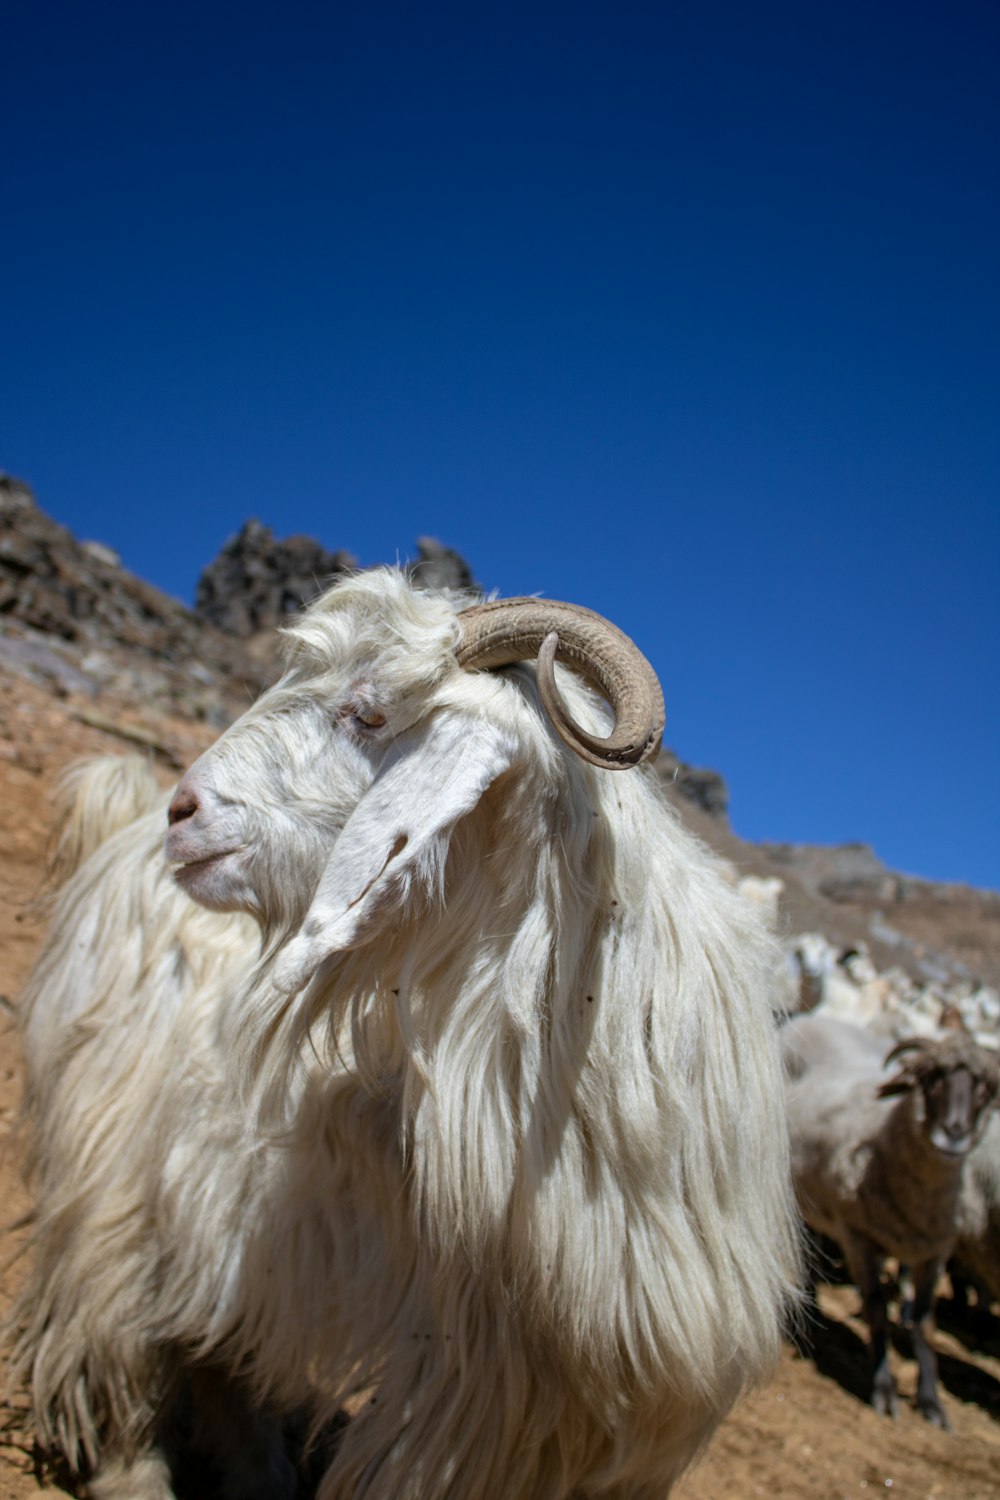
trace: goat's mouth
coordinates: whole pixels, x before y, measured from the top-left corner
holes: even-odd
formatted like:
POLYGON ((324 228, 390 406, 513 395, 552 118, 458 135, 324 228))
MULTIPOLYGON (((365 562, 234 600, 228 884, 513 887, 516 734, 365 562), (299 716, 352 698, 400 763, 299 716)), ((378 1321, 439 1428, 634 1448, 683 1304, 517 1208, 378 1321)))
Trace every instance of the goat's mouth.
POLYGON ((187 879, 196 878, 200 872, 207 872, 217 867, 224 861, 240 853, 240 847, 231 847, 193 858, 174 861, 173 878, 178 884, 184 884, 187 879))
POLYGON ((930 1140, 939 1156, 947 1160, 958 1160, 968 1155, 972 1142, 972 1136, 967 1134, 959 1138, 950 1137, 942 1131, 935 1129, 930 1132, 930 1140))
POLYGON ((251 884, 248 879, 244 859, 246 845, 237 845, 196 854, 191 850, 174 850, 173 882, 186 895, 207 909, 220 912, 248 911, 255 912, 258 904, 251 884), (177 854, 193 856, 177 861, 177 854))

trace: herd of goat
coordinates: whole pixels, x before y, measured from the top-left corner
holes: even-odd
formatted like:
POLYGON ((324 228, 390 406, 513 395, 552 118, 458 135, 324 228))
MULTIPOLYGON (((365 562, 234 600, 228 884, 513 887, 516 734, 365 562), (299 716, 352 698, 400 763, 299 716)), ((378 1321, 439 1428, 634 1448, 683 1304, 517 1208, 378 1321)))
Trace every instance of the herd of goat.
POLYGON ((1000 1087, 996 995, 989 987, 917 985, 901 971, 879 976, 864 949, 835 950, 818 934, 807 934, 789 942, 791 1014, 779 1028, 796 1195, 809 1229, 837 1244, 860 1291, 871 1336, 871 1399, 878 1411, 895 1414, 895 1387, 888 1361, 887 1293, 882 1276, 882 1259, 889 1255, 908 1271, 913 1284, 911 1323, 918 1368, 917 1407, 935 1425, 948 1426, 937 1390, 935 1355, 929 1337, 937 1282, 946 1263, 975 1285, 982 1308, 1000 1294, 1000 1117, 992 1113, 1000 1087))
POLYGON ((29 1265, 9 1319, 14 1375, 31 1385, 37 1432, 100 1500, 170 1500, 185 1464, 197 1463, 223 1500, 284 1500, 315 1485, 322 1500, 662 1500, 741 1394, 771 1375, 783 1334, 808 1321, 799 1216, 841 1245, 871 1327, 873 1403, 893 1410, 881 1259, 894 1256, 912 1276, 920 1410, 943 1423, 927 1326, 939 1267, 954 1253, 1000 1294, 1000 1129, 988 1119, 1000 1082, 990 1009, 979 995, 980 1030, 876 1001, 862 952, 828 959, 806 938, 785 961, 760 886, 743 888, 684 828, 647 769, 663 733, 663 696, 647 662, 622 632, 588 610, 531 599, 476 603, 418 590, 396 569, 343 579, 285 631, 285 675, 163 796, 140 760, 90 762, 66 782, 51 927, 19 1009, 27 1074, 29 1265))

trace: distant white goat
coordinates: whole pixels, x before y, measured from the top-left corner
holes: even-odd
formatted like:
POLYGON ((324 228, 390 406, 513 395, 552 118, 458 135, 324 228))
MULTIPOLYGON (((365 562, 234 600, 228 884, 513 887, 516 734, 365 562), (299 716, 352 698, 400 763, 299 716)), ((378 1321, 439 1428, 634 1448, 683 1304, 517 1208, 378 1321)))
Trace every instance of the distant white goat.
POLYGON ((386 570, 339 583, 288 632, 288 672, 188 773, 172 799, 168 853, 197 908, 171 883, 148 815, 106 841, 65 886, 24 1004, 36 1196, 33 1267, 17 1305, 19 1367, 31 1375, 41 1436, 95 1470, 94 1495, 162 1500, 172 1493, 164 1452, 173 1393, 184 1387, 229 1497, 290 1495, 292 1475, 261 1412, 309 1409, 322 1427, 349 1397, 356 1409, 320 1484, 322 1500, 661 1499, 741 1392, 771 1372, 797 1257, 779 1069, 768 1009, 776 953, 755 909, 722 881, 712 857, 683 830, 648 773, 607 774, 655 750, 663 720, 658 685, 630 641, 590 612, 532 601, 500 601, 463 612, 386 570), (614 709, 614 729, 595 696, 553 666, 556 655, 595 681, 614 709), (258 959, 241 914, 251 914, 263 931, 258 959))
POLYGON ((964 1178, 959 1213, 960 1238, 956 1247, 956 1256, 964 1269, 971 1272, 993 1297, 1000 1300, 1000 1114, 995 1113, 981 1139, 970 1154, 964 1178))
POLYGON ((790 1008, 805 1013, 811 1012, 823 1002, 824 988, 829 977, 836 969, 838 950, 823 934, 816 932, 799 933, 789 939, 786 945, 786 952, 792 963, 792 970, 795 980, 790 1008))
POLYGON ((738 878, 738 887, 740 894, 757 905, 772 931, 776 931, 779 923, 781 898, 785 890, 785 883, 779 876, 764 877, 752 875, 746 875, 738 878))
POLYGON ((936 1362, 929 1336, 937 1278, 959 1235, 963 1164, 982 1133, 1000 1084, 997 1060, 962 1032, 934 1041, 916 1037, 897 1044, 883 1061, 884 1044, 865 1031, 818 1014, 796 1017, 781 1030, 794 1179, 801 1212, 809 1227, 838 1241, 860 1291, 871 1333, 872 1404, 881 1412, 895 1412, 895 1387, 888 1363, 886 1298, 879 1276, 883 1256, 893 1256, 911 1268, 915 1283, 913 1339, 919 1366, 917 1405, 930 1422, 948 1426, 937 1392, 936 1362), (888 1066, 909 1053, 897 1071, 888 1066))
POLYGON ((915 1034, 931 1037, 941 1034, 942 1002, 930 999, 900 968, 879 974, 864 944, 842 950, 818 933, 803 933, 786 940, 785 948, 790 966, 790 977, 786 977, 783 1011, 809 1012, 872 1031, 887 1040, 899 1040, 915 1034))

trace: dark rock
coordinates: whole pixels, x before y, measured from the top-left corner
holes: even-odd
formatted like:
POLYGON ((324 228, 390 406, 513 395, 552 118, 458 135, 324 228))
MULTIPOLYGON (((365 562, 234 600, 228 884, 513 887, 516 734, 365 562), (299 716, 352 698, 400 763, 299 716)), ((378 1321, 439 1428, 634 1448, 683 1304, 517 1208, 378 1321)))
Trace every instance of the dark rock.
POLYGON ((356 561, 347 551, 328 552, 317 540, 301 534, 278 540, 270 528, 251 518, 235 535, 229 538, 214 561, 202 573, 196 590, 195 613, 202 619, 235 636, 248 637, 278 625, 304 607, 338 577, 356 567, 356 561))
POLYGON ((821 894, 836 902, 851 902, 876 901, 891 904, 899 899, 899 879, 891 874, 821 880, 818 884, 818 889, 821 894))
POLYGON ((411 578, 420 588, 449 590, 465 592, 479 591, 470 568, 460 554, 431 537, 421 537, 417 539, 418 559, 407 568, 411 578))
POLYGON ((729 795, 725 779, 717 772, 709 769, 693 767, 680 760, 672 750, 664 747, 656 761, 657 771, 664 784, 684 799, 698 807, 714 819, 725 825, 728 821, 729 795))
POLYGON ((680 794, 714 818, 725 822, 728 818, 729 797, 727 783, 721 774, 709 769, 692 767, 682 763, 679 769, 676 785, 680 794))
MULTIPOLYGON (((357 567, 356 559, 348 551, 329 551, 313 538, 299 534, 277 540, 272 529, 252 518, 227 541, 214 561, 203 571, 196 590, 195 614, 234 636, 247 638, 279 625, 298 612, 336 579, 357 567)), ((431 537, 418 538, 416 560, 406 568, 412 580, 424 588, 474 591, 477 587, 469 566, 457 552, 431 537)))
POLYGON ((774 864, 792 869, 808 890, 830 896, 837 892, 833 899, 850 900, 849 891, 866 891, 883 899, 892 899, 884 893, 885 883, 892 874, 869 846, 860 842, 829 846, 762 841, 760 846, 774 864))
POLYGON ((274 676, 272 667, 248 655, 240 644, 199 620, 185 606, 122 568, 115 552, 99 543, 81 543, 37 506, 28 486, 8 476, 0 476, 0 636, 4 640, 3 659, 9 668, 36 681, 47 680, 62 694, 122 693, 134 701, 190 714, 195 718, 223 725, 274 676))
POLYGON ((31 487, 14 476, 0 472, 0 507, 7 513, 13 515, 20 511, 34 508, 36 504, 35 496, 31 487))

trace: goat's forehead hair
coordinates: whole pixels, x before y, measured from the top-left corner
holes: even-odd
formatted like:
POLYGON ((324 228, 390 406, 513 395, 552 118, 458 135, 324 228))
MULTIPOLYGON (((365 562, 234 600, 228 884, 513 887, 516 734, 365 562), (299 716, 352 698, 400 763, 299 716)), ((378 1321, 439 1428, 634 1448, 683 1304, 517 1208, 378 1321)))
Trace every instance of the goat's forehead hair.
POLYGON ((995 1091, 1000 1087, 1000 1058, 993 1052, 980 1046, 970 1037, 957 1033, 933 1042, 900 1058, 900 1072, 920 1080, 952 1073, 964 1068, 975 1077, 985 1082, 995 1091))
POLYGON ((362 659, 404 658, 411 663, 415 676, 434 682, 453 659, 462 632, 456 611, 473 601, 467 597, 415 589, 400 569, 383 567, 345 577, 320 596, 296 622, 283 631, 287 667, 310 671, 334 670, 362 659))

